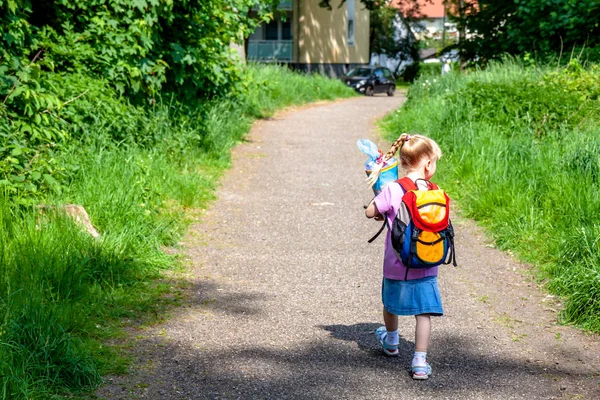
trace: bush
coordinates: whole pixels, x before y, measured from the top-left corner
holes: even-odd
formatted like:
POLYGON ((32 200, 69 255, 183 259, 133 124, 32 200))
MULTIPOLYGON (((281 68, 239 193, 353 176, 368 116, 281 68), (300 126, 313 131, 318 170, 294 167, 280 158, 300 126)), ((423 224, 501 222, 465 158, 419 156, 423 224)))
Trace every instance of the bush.
POLYGON ((521 78, 508 81, 470 79, 463 88, 458 90, 447 98, 451 103, 464 102, 471 113, 471 118, 494 125, 513 127, 524 124, 538 136, 557 131, 561 128, 573 128, 585 121, 598 119, 600 109, 596 103, 600 90, 596 77, 600 69, 596 66, 584 71, 577 63, 572 63, 568 68, 558 71, 549 72, 540 76, 536 74, 524 74, 521 78))
POLYGON ((425 63, 421 62, 420 64, 419 73, 419 77, 422 76, 437 76, 441 75, 442 67, 442 63, 425 63))
POLYGON ((177 93, 190 99, 198 97, 211 97, 236 87, 240 81, 241 67, 236 61, 236 53, 229 47, 229 43, 238 43, 262 21, 270 17, 271 8, 280 2, 272 0, 253 1, 245 0, 207 0, 183 3, 150 1, 124 2, 120 0, 93 0, 89 1, 71 0, 15 0, 0 2, 0 65, 2 74, 17 76, 27 66, 63 73, 81 73, 108 81, 120 94, 126 94, 140 101, 167 91, 177 93))

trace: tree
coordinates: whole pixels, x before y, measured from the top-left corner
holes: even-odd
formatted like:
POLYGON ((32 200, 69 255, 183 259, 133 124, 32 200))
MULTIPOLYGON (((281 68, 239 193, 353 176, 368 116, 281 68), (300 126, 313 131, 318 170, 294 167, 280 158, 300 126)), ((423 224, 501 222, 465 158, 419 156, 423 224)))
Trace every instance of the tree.
MULTIPOLYGON (((420 3, 425 2, 432 3, 433 0, 359 0, 368 10, 373 11, 386 7, 395 7, 400 10, 405 17, 410 19, 413 18, 417 18, 421 16, 420 11, 420 3)), ((332 0, 320 0, 319 6, 331 10, 332 8, 332 0)), ((340 8, 347 0, 338 0, 340 8)))
POLYGON ((398 8, 389 6, 379 7, 371 12, 370 35, 370 53, 384 55, 391 59, 399 61, 393 74, 397 75, 399 67, 406 62, 410 64, 403 73, 404 80, 412 81, 418 73, 419 57, 418 42, 410 26, 410 21, 398 8))
MULTIPOLYGON (((374 0, 360 0, 367 9, 372 11, 373 10, 381 6, 381 4, 385 2, 374 0)), ((319 5, 321 7, 326 8, 330 10, 332 9, 331 2, 331 0, 320 0, 319 5)), ((346 0, 339 0, 340 2, 340 6, 344 4, 346 0)))
POLYGON ((579 1, 575 0, 464 0, 462 9, 459 5, 459 0, 451 0, 455 10, 453 18, 457 22, 459 29, 463 29, 469 34, 457 45, 462 53, 471 60, 485 61, 499 57, 506 53, 514 55, 533 53, 541 55, 556 54, 564 50, 568 51, 576 47, 600 47, 600 0, 579 1))
MULTIPOLYGON (((185 95, 190 98, 217 96, 239 81, 240 73, 230 42, 242 43, 261 21, 268 18, 279 0, 188 0, 184 1, 126 0, 0 0, 0 72, 4 75, 14 76, 39 53, 38 61, 43 61, 48 68, 60 72, 80 72, 108 80, 119 92, 138 98, 157 95, 166 90, 185 95)), ((11 89, 12 83, 4 78, 0 83, 0 95, 11 89)))

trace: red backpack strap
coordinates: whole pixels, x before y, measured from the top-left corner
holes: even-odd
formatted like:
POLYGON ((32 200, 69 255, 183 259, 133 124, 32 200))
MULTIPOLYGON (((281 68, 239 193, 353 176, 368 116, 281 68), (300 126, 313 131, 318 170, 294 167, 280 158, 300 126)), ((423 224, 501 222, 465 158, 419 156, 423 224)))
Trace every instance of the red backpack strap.
POLYGON ((413 190, 417 190, 418 189, 416 185, 411 179, 407 177, 403 177, 403 178, 397 180, 396 182, 400 184, 400 185, 404 190, 406 192, 413 190))
MULTIPOLYGON (((407 177, 404 177, 396 181, 402 186, 405 191, 418 190, 418 188, 415 183, 411 179, 407 177)), ((428 190, 438 190, 439 186, 433 182, 427 181, 428 185, 428 190)))

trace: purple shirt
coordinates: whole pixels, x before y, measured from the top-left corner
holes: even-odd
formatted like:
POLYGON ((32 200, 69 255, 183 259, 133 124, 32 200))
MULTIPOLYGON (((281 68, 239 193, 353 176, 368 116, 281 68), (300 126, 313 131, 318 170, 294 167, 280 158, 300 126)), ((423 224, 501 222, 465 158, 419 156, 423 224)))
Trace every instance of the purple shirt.
MULTIPOLYGON (((438 267, 418 269, 410 268, 406 276, 407 269, 396 255, 391 243, 391 232, 389 228, 386 235, 384 251, 383 274, 385 278, 396 280, 410 280, 433 276, 437 276, 438 271, 438 267)), ((391 182, 385 186, 381 192, 374 199, 377 210, 387 218, 388 227, 391 227, 394 219, 400 206, 404 192, 401 186, 395 182, 391 182)), ((420 185, 423 182, 419 180, 420 185)))

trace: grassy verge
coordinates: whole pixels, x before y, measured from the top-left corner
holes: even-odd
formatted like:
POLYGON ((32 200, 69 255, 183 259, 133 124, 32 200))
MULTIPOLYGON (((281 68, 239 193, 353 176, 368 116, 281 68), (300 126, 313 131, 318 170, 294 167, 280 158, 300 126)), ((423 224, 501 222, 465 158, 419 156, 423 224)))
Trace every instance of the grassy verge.
MULTIPOLYGON (((71 109, 70 142, 57 145, 49 156, 41 155, 33 160, 45 159, 43 167, 62 172, 63 182, 48 194, 39 194, 33 184, 16 193, 8 193, 0 203, 0 376, 0 398, 46 399, 91 390, 100 383, 102 374, 125 371, 128 362, 105 342, 119 335, 126 321, 157 321, 165 304, 177 304, 180 300, 169 284, 161 282, 163 271, 177 267, 176 259, 164 253, 161 247, 174 245, 183 232, 193 210, 205 207, 212 199, 219 178, 229 165, 229 150, 248 131, 254 119, 266 116, 288 105, 355 95, 341 83, 318 76, 303 76, 278 67, 249 66, 244 94, 223 97, 220 101, 191 106, 171 101, 144 107, 130 105, 101 86, 90 96, 73 103, 71 109), (81 231, 71 219, 59 213, 42 214, 30 205, 40 203, 59 204, 74 203, 83 205, 102 236, 96 239, 81 231)), ((83 80, 66 78, 63 84, 78 84, 83 80)))
POLYGON ((600 332, 600 198, 598 187, 600 176, 600 130, 597 125, 600 118, 600 87, 596 77, 600 69, 596 65, 584 70, 576 61, 563 69, 525 67, 513 60, 465 75, 423 76, 410 88, 408 103, 383 121, 390 141, 404 131, 425 133, 440 142, 445 155, 439 166, 438 179, 460 203, 467 216, 477 219, 488 229, 502 249, 511 249, 524 260, 539 266, 539 279, 545 281, 549 290, 564 297, 565 302, 561 317, 563 322, 576 324, 591 331, 600 332))

